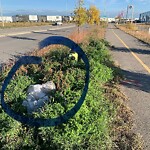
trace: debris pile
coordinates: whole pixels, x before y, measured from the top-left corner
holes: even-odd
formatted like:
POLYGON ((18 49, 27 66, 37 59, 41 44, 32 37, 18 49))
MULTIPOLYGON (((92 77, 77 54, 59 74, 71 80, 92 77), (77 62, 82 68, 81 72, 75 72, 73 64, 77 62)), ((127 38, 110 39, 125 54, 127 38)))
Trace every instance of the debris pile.
POLYGON ((27 99, 23 101, 22 105, 26 107, 27 108, 27 112, 30 114, 38 110, 39 110, 39 108, 43 107, 51 98, 51 93, 56 90, 56 87, 53 81, 49 81, 44 84, 42 84, 30 85, 27 91, 27 99))

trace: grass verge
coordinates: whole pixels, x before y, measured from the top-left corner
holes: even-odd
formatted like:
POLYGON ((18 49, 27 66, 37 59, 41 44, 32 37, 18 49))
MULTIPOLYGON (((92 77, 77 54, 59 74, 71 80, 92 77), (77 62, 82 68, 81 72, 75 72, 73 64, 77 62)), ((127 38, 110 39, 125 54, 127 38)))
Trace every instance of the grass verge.
MULTIPOLYGON (((0 109, 0 149, 74 149, 98 149, 102 150, 123 149, 140 149, 134 135, 130 133, 132 126, 131 119, 131 113, 120 100, 124 98, 115 84, 118 74, 118 69, 113 65, 107 47, 108 43, 102 39, 97 38, 98 31, 102 29, 94 29, 91 36, 85 41, 79 43, 89 58, 90 64, 90 75, 91 73, 89 88, 87 96, 83 105, 77 114, 65 124, 54 127, 40 128, 32 128, 22 124, 12 119, 0 109), (134 143, 136 143, 134 147, 134 143)), ((31 84, 40 83, 44 83, 49 80, 52 80, 56 84, 57 90, 50 102, 41 109, 41 113, 34 113, 33 117, 52 118, 61 115, 74 106, 81 94, 84 83, 84 79, 85 71, 83 61, 75 62, 67 58, 70 50, 65 47, 54 47, 50 50, 47 46, 47 53, 41 53, 43 61, 43 64, 39 66, 33 65, 27 66, 23 66, 24 69, 20 69, 14 77, 14 78, 9 85, 5 94, 5 98, 10 107, 16 111, 27 115, 26 110, 21 104, 26 97, 26 89, 31 84)), ((0 77, 0 81, 2 82, 10 68, 8 67, 0 77)))
POLYGON ((147 30, 147 33, 146 31, 142 31, 138 30, 138 26, 134 24, 126 24, 124 25, 116 25, 117 27, 123 31, 124 31, 129 34, 146 43, 150 44, 150 35, 147 30))
POLYGON ((21 27, 25 27, 38 26, 51 25, 52 25, 52 23, 46 22, 14 22, 10 23, 4 23, 4 25, 6 26, 2 27, 2 23, 0 23, 0 28, 10 28, 21 27))

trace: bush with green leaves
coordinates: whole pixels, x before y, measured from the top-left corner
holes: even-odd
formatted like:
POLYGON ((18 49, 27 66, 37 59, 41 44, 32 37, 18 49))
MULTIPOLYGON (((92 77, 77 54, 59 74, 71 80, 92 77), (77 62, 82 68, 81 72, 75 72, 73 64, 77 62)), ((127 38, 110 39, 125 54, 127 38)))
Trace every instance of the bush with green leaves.
MULTIPOLYGON (((88 45, 82 46, 89 59, 90 65, 90 80, 88 92, 85 100, 81 108, 74 117, 70 119, 67 123, 52 127, 48 127, 32 128, 26 125, 24 125, 12 119, 0 108, 0 149, 59 149, 57 150, 63 149, 67 150, 72 149, 111 149, 112 145, 112 141, 110 135, 111 123, 115 113, 113 104, 108 100, 105 97, 103 86, 105 83, 110 81, 114 78, 113 74, 113 70, 109 67, 111 63, 109 54, 105 45, 107 43, 102 40, 90 39, 88 45)), ((68 57, 69 52, 67 48, 63 48, 60 50, 54 50, 42 57, 44 63, 38 66, 34 65, 25 66, 28 71, 24 73, 17 74, 13 79, 6 90, 5 97, 7 103, 16 111, 28 116, 25 108, 21 104, 26 97, 26 93, 27 89, 30 84, 44 83, 47 81, 52 80, 56 85, 57 89, 50 100, 40 111, 33 114, 34 117, 47 118, 53 118, 61 115, 72 108, 79 99, 83 89, 84 84, 85 72, 84 64, 81 60, 77 62, 72 61, 68 57)))

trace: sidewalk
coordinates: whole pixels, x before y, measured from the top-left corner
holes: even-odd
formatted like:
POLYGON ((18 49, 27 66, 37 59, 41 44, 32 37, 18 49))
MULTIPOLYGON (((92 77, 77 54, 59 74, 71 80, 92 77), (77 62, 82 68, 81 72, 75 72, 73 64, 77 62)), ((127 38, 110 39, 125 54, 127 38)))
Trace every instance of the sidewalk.
POLYGON ((144 149, 146 150, 150 150, 150 48, 148 45, 141 42, 135 38, 116 28, 114 25, 110 24, 107 30, 106 36, 106 40, 110 42, 110 44, 114 46, 113 47, 111 53, 115 62, 119 65, 125 78, 120 84, 121 89, 125 95, 129 98, 128 104, 134 114, 133 116, 135 127, 134 125, 134 129, 135 133, 140 133, 144 139, 145 145, 144 149))

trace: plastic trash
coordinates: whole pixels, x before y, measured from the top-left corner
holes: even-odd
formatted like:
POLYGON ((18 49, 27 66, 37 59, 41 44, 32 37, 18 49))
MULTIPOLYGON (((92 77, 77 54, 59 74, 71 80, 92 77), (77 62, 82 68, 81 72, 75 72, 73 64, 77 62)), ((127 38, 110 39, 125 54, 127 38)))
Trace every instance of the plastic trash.
POLYGON ((38 110, 39 110, 39 108, 43 107, 48 101, 49 103, 50 98, 50 94, 51 92, 56 90, 56 86, 55 85, 52 81, 49 81, 44 84, 42 84, 30 85, 27 91, 27 99, 23 101, 22 105, 27 108, 27 112, 30 114, 38 110))

